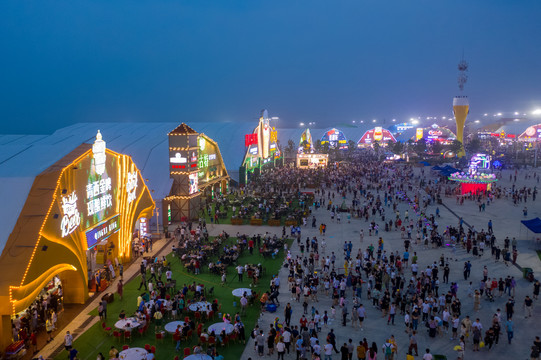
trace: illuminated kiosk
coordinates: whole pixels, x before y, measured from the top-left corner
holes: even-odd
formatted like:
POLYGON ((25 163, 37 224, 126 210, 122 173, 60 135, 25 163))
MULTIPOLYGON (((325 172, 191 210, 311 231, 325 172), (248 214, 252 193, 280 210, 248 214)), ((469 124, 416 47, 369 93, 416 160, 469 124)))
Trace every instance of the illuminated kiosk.
POLYGON ((296 158, 296 164, 297 168, 315 168, 326 167, 328 163, 328 154, 322 154, 314 153, 314 147, 312 137, 309 129, 307 128, 302 134, 300 139, 298 151, 296 158))
POLYGON ((535 124, 537 125, 530 126, 522 133, 518 136, 518 140, 520 141, 529 142, 538 142, 541 138, 541 124, 535 124))
POLYGON ((457 137, 452 131, 445 127, 441 127, 436 124, 430 126, 425 128, 417 128, 416 133, 412 140, 417 141, 423 139, 428 143, 438 142, 444 145, 448 145, 452 143, 457 137))
POLYGON ((469 194, 470 193, 477 194, 480 192, 485 192, 491 190, 491 184, 497 181, 497 180, 494 174, 468 174, 457 172, 452 174, 447 178, 450 180, 455 181, 460 183, 461 195, 469 194))
POLYGON ((308 127, 301 135, 299 143, 299 146, 298 153, 302 153, 306 154, 313 153, 314 151, 314 145, 311 133, 308 127))
POLYGON ((450 175, 447 179, 460 183, 461 195, 483 193, 491 190, 491 184, 497 181, 495 174, 483 173, 479 173, 478 169, 489 170, 490 168, 491 157, 485 154, 474 154, 470 160, 468 173, 456 172, 450 175))
POLYGON ((164 225, 177 224, 181 222, 198 219, 201 206, 201 196, 207 194, 214 195, 216 191, 221 193, 227 190, 229 177, 224 165, 217 143, 204 134, 200 134, 184 123, 183 123, 168 134, 169 142, 169 163, 170 177, 173 181, 169 195, 163 199, 163 207, 167 212, 163 219, 164 225))
POLYGON ((347 139, 342 131, 335 128, 332 128, 324 133, 321 139, 321 144, 323 145, 328 144, 328 148, 334 149, 347 150, 348 146, 347 139))
POLYGON ((0 256, 0 264, 5 271, 0 273, 0 285, 1 345, 11 342, 11 317, 27 309, 46 286, 55 278, 61 281, 63 289, 63 299, 65 303, 84 303, 88 297, 93 271, 102 267, 97 265, 118 262, 122 263, 130 261, 132 253, 132 235, 138 220, 151 218, 155 205, 142 177, 130 156, 117 153, 106 148, 106 144, 98 130, 95 144, 82 144, 35 177, 25 202, 0 256))
POLYGON ((252 175, 258 175, 267 169, 283 165, 283 157, 279 148, 278 143, 277 131, 271 124, 271 118, 269 118, 267 110, 262 110, 260 116, 258 125, 251 134, 245 134, 245 142, 246 152, 242 164, 239 169, 239 182, 242 186, 248 183, 252 175))
MULTIPOLYGON (((463 144, 463 133, 466 120, 467 116, 469 113, 469 102, 467 96, 458 96, 453 99, 453 110, 456 123, 456 136, 457 140, 463 144)), ((463 148, 457 153, 457 157, 462 157, 466 155, 463 148)))
POLYGON ((390 131, 381 127, 376 127, 372 129, 365 132, 361 138, 357 141, 357 147, 368 147, 373 146, 374 143, 377 142, 383 146, 387 146, 389 142, 395 143, 397 141, 390 131))
POLYGON ((322 154, 310 153, 306 154, 297 154, 296 161, 296 166, 299 168, 323 168, 327 166, 328 162, 328 154, 322 154))

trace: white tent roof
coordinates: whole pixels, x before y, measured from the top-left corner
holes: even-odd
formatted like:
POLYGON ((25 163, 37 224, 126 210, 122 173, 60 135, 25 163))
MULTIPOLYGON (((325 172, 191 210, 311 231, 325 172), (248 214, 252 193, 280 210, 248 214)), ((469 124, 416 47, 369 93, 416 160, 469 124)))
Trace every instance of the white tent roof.
MULTIPOLYGON (((82 143, 93 143, 98 129, 102 134, 108 149, 131 156, 142 174, 155 199, 160 199, 168 195, 171 185, 168 164, 168 133, 177 127, 180 123, 79 123, 58 130, 49 135, 0 135, 0 177, 3 186, 0 187, 0 197, 5 205, 0 208, 0 217, 2 221, 0 228, 0 252, 2 251, 29 193, 35 177, 66 155, 82 143)), ((240 123, 220 123, 216 122, 200 123, 186 123, 200 133, 204 133, 217 142, 230 176, 238 180, 238 170, 245 154, 244 135, 251 133, 257 125, 257 121, 240 123)), ((278 128, 278 137, 281 145, 284 149, 291 138, 297 145, 304 128, 278 128)), ((337 125, 336 127, 344 132, 348 140, 357 140, 367 129, 337 125)), ((326 129, 311 129, 314 140, 321 139, 326 129)))

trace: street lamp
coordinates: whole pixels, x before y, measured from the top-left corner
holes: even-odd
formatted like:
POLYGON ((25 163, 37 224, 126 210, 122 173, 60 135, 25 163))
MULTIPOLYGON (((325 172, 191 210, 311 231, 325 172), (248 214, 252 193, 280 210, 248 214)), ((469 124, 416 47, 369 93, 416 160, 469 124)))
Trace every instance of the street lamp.
POLYGON ((157 207, 155 208, 156 214, 157 230, 158 235, 160 234, 159 223, 159 210, 161 210, 157 207))

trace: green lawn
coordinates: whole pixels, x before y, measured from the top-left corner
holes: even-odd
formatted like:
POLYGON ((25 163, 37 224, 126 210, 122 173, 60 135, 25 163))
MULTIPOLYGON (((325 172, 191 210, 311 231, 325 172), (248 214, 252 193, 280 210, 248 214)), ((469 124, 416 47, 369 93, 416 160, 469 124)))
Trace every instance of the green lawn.
MULTIPOLYGON (((199 275, 184 272, 184 269, 179 260, 170 254, 166 257, 172 266, 173 278, 177 280, 177 287, 181 288, 184 283, 190 283, 194 281, 202 283, 209 289, 214 286, 214 296, 209 298, 209 302, 216 297, 222 306, 222 313, 229 313, 232 317, 240 308, 237 298, 232 297, 232 290, 239 287, 248 287, 250 280, 245 277, 243 283, 239 283, 233 266, 227 267, 228 284, 222 287, 220 276, 209 273, 207 268, 202 269, 203 273, 199 275), (234 302, 238 303, 236 308, 234 302)), ((112 336, 107 336, 102 330, 100 321, 83 334, 74 342, 74 346, 79 352, 79 358, 85 360, 89 359, 94 360, 101 351, 107 359, 109 349, 113 345, 120 350, 125 343, 116 341, 112 336)), ((156 358, 160 360, 167 359, 172 360, 177 354, 182 360, 182 353, 175 353, 175 345, 170 334, 167 334, 165 339, 158 342, 155 339, 154 327, 152 323, 146 334, 140 337, 138 333, 132 334, 133 340, 127 343, 130 347, 142 347, 146 344, 156 345, 156 358)), ((115 302, 108 305, 108 313, 107 326, 113 327, 121 310, 125 310, 128 315, 136 310, 136 298, 142 292, 137 290, 140 280, 139 276, 125 285, 123 301, 115 294, 115 302)), ((263 259, 255 250, 253 256, 246 250, 238 259, 239 264, 255 264, 262 263, 265 269, 260 280, 259 285, 255 290, 259 293, 263 290, 268 290, 268 285, 273 274, 277 274, 283 262, 284 254, 282 249, 276 259, 263 259)), ((255 325, 260 314, 258 302, 250 307, 242 318, 245 325, 247 338, 255 325)), ((239 359, 246 345, 241 344, 231 344, 227 347, 220 347, 217 351, 227 359, 239 359)), ((182 344, 181 349, 185 347, 192 347, 197 344, 196 334, 193 340, 182 344)), ((66 359, 67 354, 64 349, 55 359, 60 360, 66 359)), ((217 318, 204 324, 204 328, 213 323, 221 320, 217 318)), ((91 315, 97 316, 97 309, 91 311, 91 315)), ((230 243, 237 240, 233 238, 229 238, 230 243)), ((288 240, 288 246, 291 245, 292 240, 288 240)), ((164 324, 170 320, 164 319, 164 324)), ((58 337, 64 334, 57 334, 58 337)))

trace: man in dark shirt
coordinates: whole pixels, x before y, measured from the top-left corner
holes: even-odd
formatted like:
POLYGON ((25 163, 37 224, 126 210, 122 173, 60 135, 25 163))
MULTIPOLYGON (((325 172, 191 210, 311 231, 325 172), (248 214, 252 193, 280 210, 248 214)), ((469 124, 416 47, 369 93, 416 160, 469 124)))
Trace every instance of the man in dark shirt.
POLYGON ((76 358, 78 351, 74 348, 72 348, 69 353, 69 360, 74 360, 76 358))
POLYGON ((341 360, 348 360, 348 357, 349 351, 346 343, 344 343, 340 349, 341 356, 341 360))
POLYGON ((514 309, 514 302, 513 298, 510 298, 506 304, 506 308, 507 320, 511 319, 513 317, 514 309))
POLYGON ((525 318, 531 317, 532 315, 533 300, 528 296, 527 295, 524 301, 525 313, 525 318))

